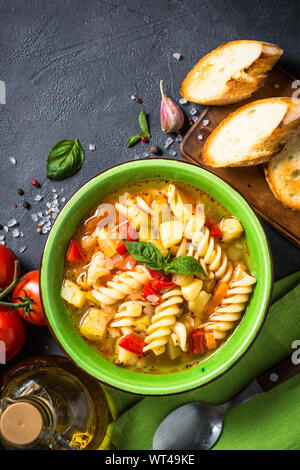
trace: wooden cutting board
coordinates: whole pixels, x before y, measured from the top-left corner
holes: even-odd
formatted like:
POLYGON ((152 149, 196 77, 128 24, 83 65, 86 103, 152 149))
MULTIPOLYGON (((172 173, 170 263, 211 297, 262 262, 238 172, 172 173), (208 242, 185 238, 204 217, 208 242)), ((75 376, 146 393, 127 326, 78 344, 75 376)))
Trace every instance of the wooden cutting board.
POLYGON ((254 95, 249 99, 234 105, 207 107, 202 113, 199 118, 188 131, 180 145, 180 152, 186 159, 200 166, 209 170, 224 180, 240 192, 252 207, 255 212, 276 229, 298 246, 300 246, 300 212, 286 208, 275 198, 266 181, 264 174, 263 165, 258 165, 253 167, 231 168, 216 168, 209 167, 200 163, 200 157, 202 148, 206 139, 219 123, 232 112, 238 108, 251 101, 264 98, 284 96, 291 96, 295 89, 291 85, 296 79, 289 74, 284 70, 277 67, 272 70, 264 86, 254 95), (203 136, 202 140, 199 139, 199 135, 203 136))

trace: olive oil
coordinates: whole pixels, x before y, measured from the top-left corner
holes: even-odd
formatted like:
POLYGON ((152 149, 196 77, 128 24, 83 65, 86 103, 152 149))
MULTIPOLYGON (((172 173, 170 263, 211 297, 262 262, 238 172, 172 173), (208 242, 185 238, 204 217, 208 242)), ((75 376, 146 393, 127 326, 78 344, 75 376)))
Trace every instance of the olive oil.
POLYGON ((82 450, 99 449, 105 436, 110 419, 110 414, 104 393, 99 383, 86 375, 68 360, 57 356, 44 356, 35 358, 19 363, 8 372, 3 378, 0 390, 0 438, 2 446, 7 449, 29 449, 82 450))

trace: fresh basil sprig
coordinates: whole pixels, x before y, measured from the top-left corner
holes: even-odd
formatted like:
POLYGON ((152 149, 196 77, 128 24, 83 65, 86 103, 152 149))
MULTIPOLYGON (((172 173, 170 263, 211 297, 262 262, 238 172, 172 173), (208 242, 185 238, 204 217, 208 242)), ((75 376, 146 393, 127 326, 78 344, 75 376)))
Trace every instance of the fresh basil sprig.
POLYGON ((124 241, 124 243, 131 256, 139 262, 145 265, 152 270, 161 270, 167 273, 176 273, 185 275, 197 273, 206 274, 199 261, 191 256, 181 256, 177 258, 170 259, 170 252, 164 257, 155 245, 150 242, 146 242, 124 241))
POLYGON ((84 160, 84 153, 82 148, 80 144, 76 138, 75 141, 69 140, 64 140, 57 143, 51 150, 48 157, 47 162, 47 177, 51 179, 62 180, 76 173, 81 167, 84 160))
POLYGON ((147 119, 146 114, 144 110, 143 109, 140 113, 139 118, 139 122, 142 133, 131 136, 126 142, 126 147, 130 147, 136 143, 144 136, 148 138, 152 137, 151 136, 149 131, 147 119))
POLYGON ((126 141, 126 147, 130 147, 139 141, 140 141, 141 137, 141 135, 137 134, 132 136, 126 141))
POLYGON ((149 132, 148 124, 146 114, 144 110, 143 109, 140 113, 139 117, 139 121, 140 127, 143 133, 142 135, 147 137, 150 138, 151 136, 149 132))

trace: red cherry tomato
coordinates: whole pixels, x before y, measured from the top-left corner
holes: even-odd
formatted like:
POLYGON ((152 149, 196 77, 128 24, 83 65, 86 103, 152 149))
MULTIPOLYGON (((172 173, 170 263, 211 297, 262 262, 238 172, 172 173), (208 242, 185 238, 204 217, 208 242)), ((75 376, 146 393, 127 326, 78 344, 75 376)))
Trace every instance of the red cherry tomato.
POLYGON ((0 306, 0 340, 4 342, 5 346, 5 353, 6 355, 5 360, 9 360, 15 357, 22 348, 25 342, 26 336, 26 328, 24 323, 21 317, 15 312, 10 312, 10 307, 4 306, 0 306))
POLYGON ((32 310, 27 313, 25 309, 21 307, 16 311, 28 322, 37 325, 45 325, 47 324, 41 303, 40 295, 39 278, 39 271, 37 270, 25 274, 24 279, 19 283, 18 283, 13 291, 13 302, 17 304, 22 302, 26 298, 26 294, 32 301, 32 310), (22 300, 16 299, 18 296, 22 300))
POLYGON ((127 350, 140 356, 143 354, 143 349, 145 345, 145 342, 143 337, 138 335, 134 333, 130 333, 121 339, 119 343, 119 346, 127 350))
POLYGON ((80 244, 76 241, 75 240, 71 240, 68 248, 67 255, 67 260, 73 263, 80 263, 84 260, 83 255, 80 244))
MULTIPOLYGON (((13 251, 6 246, 0 245, 0 286, 3 290, 10 285, 13 280, 14 274, 15 262, 17 258, 13 251)), ((20 267, 19 265, 17 275, 20 276, 20 267)))

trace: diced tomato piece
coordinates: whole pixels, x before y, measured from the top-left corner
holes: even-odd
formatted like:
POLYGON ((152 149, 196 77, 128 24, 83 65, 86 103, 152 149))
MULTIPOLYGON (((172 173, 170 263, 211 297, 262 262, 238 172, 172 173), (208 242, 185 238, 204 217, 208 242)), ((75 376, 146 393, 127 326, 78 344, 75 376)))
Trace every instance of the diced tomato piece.
POLYGON ((123 240, 129 241, 133 241, 138 240, 139 236, 138 237, 138 233, 131 225, 130 223, 127 219, 123 221, 112 231, 118 231, 119 233, 119 238, 123 240))
POLYGON ((172 275, 170 274, 166 274, 161 270, 152 270, 148 268, 147 268, 149 272, 153 279, 160 279, 166 282, 167 282, 171 281, 172 277, 172 275))
POLYGON ((80 263, 82 262, 84 258, 82 250, 80 245, 77 241, 73 240, 71 240, 68 248, 67 255, 67 260, 73 263, 80 263))
POLYGON ((170 281, 166 281, 162 278, 158 279, 157 279, 153 281, 152 282, 152 287, 157 290, 160 290, 165 289, 170 287, 174 287, 176 285, 174 282, 170 281))
POLYGON ((152 287, 152 283, 151 281, 147 281, 143 289, 142 294, 141 294, 144 299, 155 305, 159 305, 161 303, 162 299, 161 295, 152 287))
POLYGON ((205 344, 205 332, 201 329, 191 330, 189 337, 190 343, 190 350, 191 354, 202 354, 204 353, 206 349, 205 344))
POLYGON ((116 250, 118 254, 122 255, 128 252, 128 251, 123 241, 121 240, 120 240, 117 245, 116 250))
POLYGON ((217 222, 213 220, 207 219, 205 223, 205 224, 208 228, 211 236, 217 239, 220 239, 222 236, 222 232, 217 222))
POLYGON ((115 268, 119 269, 122 271, 133 271, 136 265, 136 260, 129 254, 125 256, 120 261, 120 262, 115 265, 115 268))
POLYGON ((130 352, 131 352, 140 356, 143 354, 143 349, 145 345, 145 342, 143 337, 134 333, 131 333, 120 339, 119 346, 130 352))
POLYGON ((129 222, 128 221, 127 228, 127 236, 126 240, 129 241, 134 241, 139 239, 139 236, 137 231, 133 228, 129 222))

